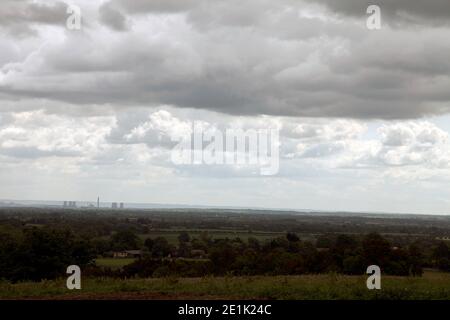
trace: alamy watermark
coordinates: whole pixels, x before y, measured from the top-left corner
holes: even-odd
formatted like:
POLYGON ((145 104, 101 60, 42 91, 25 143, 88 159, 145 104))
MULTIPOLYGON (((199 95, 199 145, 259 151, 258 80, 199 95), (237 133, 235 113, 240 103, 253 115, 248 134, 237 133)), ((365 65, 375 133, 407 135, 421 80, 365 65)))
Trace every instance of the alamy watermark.
POLYGON ((369 16, 366 21, 366 25, 369 30, 380 30, 381 28, 381 8, 377 5, 371 5, 367 7, 366 13, 370 15, 369 16))
POLYGON ((380 290, 381 288, 381 270, 379 266, 375 265, 372 265, 367 268, 366 273, 370 275, 367 280, 366 284, 368 289, 370 290, 374 290, 375 289, 380 290))
POLYGON ((233 165, 237 167, 250 166, 255 166, 259 168, 259 174, 266 176, 276 175, 279 170, 279 130, 274 128, 256 129, 243 129, 229 128, 224 132, 218 129, 204 128, 200 122, 192 122, 192 134, 174 139, 178 142, 171 152, 171 159, 174 164, 179 165, 233 165))
MULTIPOLYGON (((69 15, 66 21, 66 27, 70 30, 81 30, 82 25, 82 21, 81 8, 78 6, 71 4, 69 4, 67 8, 67 14, 69 15)), ((381 10, 380 6, 372 4, 367 7, 366 12, 369 15, 366 21, 366 27, 370 30, 380 30, 382 21, 381 20, 381 10)))
POLYGON ((75 289, 80 290, 81 288, 81 270, 79 266, 75 265, 71 265, 67 267, 66 273, 71 275, 67 278, 66 285, 69 290, 71 290, 75 289))
POLYGON ((66 25, 67 29, 72 30, 81 30, 82 25, 82 21, 81 8, 78 6, 70 4, 69 6, 68 4, 67 11, 68 17, 66 21, 66 25))

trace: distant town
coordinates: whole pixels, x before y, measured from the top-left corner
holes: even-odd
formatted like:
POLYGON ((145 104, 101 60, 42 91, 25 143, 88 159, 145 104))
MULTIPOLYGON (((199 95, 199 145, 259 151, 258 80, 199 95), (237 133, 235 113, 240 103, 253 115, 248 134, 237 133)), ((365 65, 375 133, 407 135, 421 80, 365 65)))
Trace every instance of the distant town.
POLYGON ((18 200, 20 201, 6 200, 0 201, 0 207, 49 207, 53 208, 80 209, 125 209, 125 205, 124 202, 100 202, 100 198, 98 197, 96 202, 67 200, 63 201, 44 201, 36 200, 38 201, 26 200, 18 200))
MULTIPOLYGON (((80 207, 82 208, 101 208, 100 203, 100 199, 98 196, 96 204, 92 203, 84 204, 80 207)), ((77 208, 77 202, 75 201, 64 201, 62 205, 64 209, 65 208, 77 208)), ((123 202, 117 203, 119 202, 112 202, 110 208, 113 209, 124 209, 125 207, 124 203, 123 202)))

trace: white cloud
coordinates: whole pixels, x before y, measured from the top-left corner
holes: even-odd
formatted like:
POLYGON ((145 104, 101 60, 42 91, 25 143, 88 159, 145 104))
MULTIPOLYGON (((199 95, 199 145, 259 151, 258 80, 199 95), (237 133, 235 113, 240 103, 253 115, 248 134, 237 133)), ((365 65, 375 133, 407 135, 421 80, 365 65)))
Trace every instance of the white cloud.
POLYGON ((450 150, 449 137, 448 133, 440 129, 430 122, 421 122, 409 122, 396 124, 388 126, 384 125, 379 129, 382 139, 383 146, 378 155, 379 159, 386 164, 399 166, 404 165, 424 165, 425 167, 450 168, 450 150))
MULTIPOLYGON (((251 200, 264 190, 276 198, 257 201, 258 205, 281 207, 291 206, 323 208, 319 198, 339 201, 337 195, 342 193, 342 199, 351 199, 352 191, 355 197, 368 197, 374 193, 388 197, 383 188, 402 188, 403 199, 407 194, 416 195, 425 187, 428 193, 450 183, 450 149, 448 133, 429 121, 383 122, 376 128, 370 128, 368 123, 356 120, 293 118, 264 116, 256 118, 227 116, 196 111, 191 112, 169 107, 160 107, 154 110, 132 109, 105 116, 78 117, 46 113, 42 111, 1 113, 0 122, 0 161, 3 166, 0 176, 5 179, 12 174, 16 177, 9 189, 2 188, 2 194, 9 195, 20 190, 20 184, 29 183, 24 189, 31 197, 41 194, 37 184, 32 183, 33 179, 59 184, 63 182, 81 197, 97 193, 100 186, 105 193, 118 195, 116 188, 122 188, 122 196, 129 201, 141 201, 142 191, 152 189, 149 201, 160 202, 167 197, 161 192, 176 192, 178 182, 187 185, 195 182, 196 187, 187 192, 194 198, 190 200, 173 193, 174 202, 199 203, 195 198, 201 190, 212 204, 226 204, 213 195, 224 188, 235 188, 226 192, 234 199, 233 204, 257 204, 251 200), (218 165, 176 166, 170 160, 171 138, 180 134, 190 134, 192 121, 196 120, 212 130, 223 130, 227 128, 279 128, 281 136, 281 159, 279 175, 266 180, 251 166, 222 166, 218 165), (297 203, 291 190, 295 186, 301 188, 303 203, 297 203), (77 189, 78 184, 86 186, 86 190, 77 189)), ((355 200, 347 209, 364 208, 364 203, 355 200)), ((65 188, 51 192, 63 196, 65 188)), ((387 209, 393 203, 385 202, 387 209)), ((368 200, 375 208, 379 205, 368 200)), ((406 208, 406 204, 398 206, 406 208)), ((341 208, 346 208, 343 202, 341 208)))
POLYGON ((73 119, 54 115, 45 114, 42 110, 29 112, 13 113, 8 124, 3 124, 0 128, 0 153, 6 154, 10 156, 37 157, 58 155, 62 156, 77 157, 88 156, 101 152, 106 137, 109 133, 114 124, 114 117, 86 118, 73 119))
POLYGON ((401 1, 397 4, 386 4, 388 23, 377 33, 365 29, 365 10, 355 1, 321 1, 326 7, 309 1, 269 0, 230 1, 206 0, 173 1, 73 0, 82 9, 83 29, 76 32, 65 29, 66 13, 61 2, 20 0, 2 2, 0 31, 0 180, 9 182, 0 187, 0 195, 40 197, 50 194, 59 197, 71 192, 83 196, 102 191, 137 201, 209 203, 307 207, 362 208, 367 204, 374 208, 427 208, 445 208, 450 174, 449 125, 444 129, 424 118, 450 113, 449 27, 444 10, 448 3, 437 0, 425 5, 416 1, 401 1), (169 160, 174 138, 191 133, 193 120, 212 131, 230 128, 279 128, 281 140, 281 161, 279 176, 262 179, 254 168, 233 166, 176 166, 169 160), (415 20, 393 24, 406 2, 413 4, 404 10, 415 20), (400 192, 403 203, 394 204, 391 195, 400 192), (51 186, 43 190, 42 181, 51 186), (430 205, 435 197, 440 203, 430 205), (438 22, 431 18, 438 13, 438 22))
POLYGON ((160 110, 150 114, 147 121, 141 123, 124 136, 125 141, 128 143, 144 143, 150 146, 155 145, 173 146, 176 141, 181 137, 190 135, 192 132, 192 124, 188 121, 183 121, 171 115, 171 113, 164 110, 160 110))

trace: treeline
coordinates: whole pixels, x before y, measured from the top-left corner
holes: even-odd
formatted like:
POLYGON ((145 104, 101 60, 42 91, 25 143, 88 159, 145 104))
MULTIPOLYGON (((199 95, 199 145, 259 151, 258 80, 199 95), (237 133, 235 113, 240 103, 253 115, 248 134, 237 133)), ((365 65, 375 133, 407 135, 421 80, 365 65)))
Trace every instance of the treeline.
POLYGON ((42 229, 35 228, 31 229, 25 229, 21 235, 15 237, 5 233, 0 233, 0 279, 6 279, 14 282, 26 280, 38 281, 44 279, 54 279, 65 275, 66 269, 69 265, 76 265, 84 267, 90 264, 94 261, 95 255, 90 242, 76 237, 73 233, 67 230, 42 229))
POLYGON ((376 232, 360 237, 345 235, 327 235, 319 237, 316 243, 301 241, 295 233, 288 233, 284 236, 262 242, 252 237, 245 241, 241 239, 213 239, 205 233, 199 238, 191 239, 188 233, 180 233, 177 245, 172 245, 163 237, 151 238, 141 241, 134 232, 127 231, 117 232, 108 240, 102 240, 103 250, 97 240, 85 240, 69 230, 58 230, 44 227, 40 228, 24 229, 20 235, 13 236, 6 233, 0 233, 0 278, 12 281, 52 279, 65 276, 67 266, 74 264, 82 268, 84 276, 143 277, 156 277, 169 276, 192 277, 211 275, 282 275, 315 274, 333 272, 352 275, 364 274, 369 265, 379 265, 384 275, 420 276, 424 267, 431 267, 450 272, 450 251, 447 243, 435 241, 430 255, 423 254, 424 250, 417 242, 404 247, 395 247, 387 240, 376 232), (108 256, 112 250, 132 250, 141 249, 141 257, 134 262, 118 270, 95 266, 95 259, 101 255, 108 256))
MULTIPOLYGON (((368 234, 361 239, 346 235, 339 235, 330 240, 327 247, 319 248, 311 242, 301 241, 296 234, 288 233, 285 237, 281 237, 262 243, 254 238, 249 238, 247 242, 240 239, 213 239, 206 237, 202 240, 196 239, 190 240, 187 234, 180 234, 179 243, 177 251, 161 238, 146 240, 145 245, 147 254, 142 258, 127 266, 114 274, 124 277, 156 277, 169 275, 182 276, 229 275, 281 275, 314 274, 334 272, 351 275, 363 275, 369 265, 378 265, 382 270, 383 274, 403 276, 421 276, 424 266, 436 267, 444 271, 450 271, 450 252, 448 247, 444 242, 437 243, 430 258, 422 254, 421 249, 418 245, 412 244, 404 248, 393 247, 385 238, 375 233, 368 234), (192 252, 198 253, 202 249, 207 255, 208 259, 192 259, 192 252), (173 258, 161 258, 165 255, 173 258)), ((112 270, 103 269, 107 273, 112 270)))
MULTIPOLYGON (((55 228, 68 228, 77 234, 90 238, 108 236, 114 232, 129 230, 141 234, 150 234, 152 230, 171 229, 226 230, 252 231, 310 233, 314 234, 333 233, 358 234, 367 234, 373 232, 396 235, 409 238, 438 237, 448 236, 450 232, 450 217, 442 216, 371 215, 360 215, 340 213, 305 213, 301 214, 296 213, 242 210, 200 210, 196 209, 188 210, 162 209, 140 210, 76 209, 76 210, 57 208, 0 208, 0 227, 25 228, 31 225, 43 225, 55 228)), ((397 240, 391 237, 391 241, 397 240)))

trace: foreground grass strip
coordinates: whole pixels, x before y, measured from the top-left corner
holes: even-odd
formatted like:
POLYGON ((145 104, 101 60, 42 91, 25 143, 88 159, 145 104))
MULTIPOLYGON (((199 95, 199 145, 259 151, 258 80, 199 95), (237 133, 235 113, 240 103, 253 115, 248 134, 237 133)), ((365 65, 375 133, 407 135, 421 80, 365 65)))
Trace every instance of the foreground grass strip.
POLYGON ((423 278, 396 277, 386 276, 382 278, 382 290, 367 290, 365 276, 318 275, 286 276, 230 277, 180 278, 138 279, 82 279, 82 290, 68 291, 65 285, 65 279, 35 283, 30 282, 14 284, 0 281, 0 299, 178 299, 228 299, 232 298, 241 299, 295 299, 302 300, 343 299, 347 300, 358 299, 400 299, 404 300, 425 299, 450 299, 450 274, 438 273, 426 273, 423 278))

